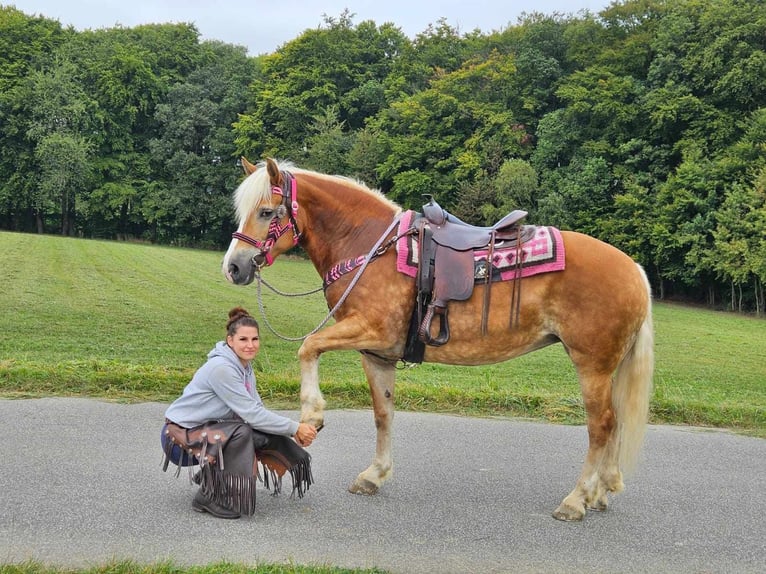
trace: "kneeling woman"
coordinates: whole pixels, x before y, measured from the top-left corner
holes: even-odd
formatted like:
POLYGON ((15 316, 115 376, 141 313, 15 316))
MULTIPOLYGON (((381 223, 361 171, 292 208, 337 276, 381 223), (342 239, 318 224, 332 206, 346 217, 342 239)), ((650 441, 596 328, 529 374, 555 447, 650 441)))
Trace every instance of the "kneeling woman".
POLYGON ((200 464, 200 470, 192 479, 201 486, 192 503, 193 510, 209 513, 220 518, 237 518, 242 514, 251 515, 255 509, 255 483, 259 476, 258 461, 264 469, 263 481, 268 488, 270 480, 275 493, 280 491, 282 475, 290 471, 293 483, 293 492, 302 496, 312 483, 310 456, 302 447, 309 446, 316 437, 317 429, 311 425, 297 422, 266 409, 256 389, 252 361, 258 353, 260 345, 258 322, 244 309, 237 307, 229 312, 225 341, 218 342, 208 355, 208 360, 196 373, 179 398, 175 400, 165 412, 166 419, 161 436, 165 456, 164 469, 172 462, 180 467, 200 464))

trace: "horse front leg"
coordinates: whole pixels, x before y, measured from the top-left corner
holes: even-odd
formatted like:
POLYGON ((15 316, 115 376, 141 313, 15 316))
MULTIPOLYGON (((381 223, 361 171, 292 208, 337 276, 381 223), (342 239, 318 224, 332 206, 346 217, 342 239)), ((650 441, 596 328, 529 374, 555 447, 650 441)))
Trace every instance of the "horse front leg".
POLYGON ((300 391, 301 411, 300 422, 307 423, 319 428, 324 424, 324 411, 326 402, 322 395, 319 384, 319 360, 320 352, 308 337, 304 342, 298 352, 301 370, 301 386, 300 391))
POLYGON ((393 468, 391 435, 394 412, 394 387, 396 372, 394 365, 367 354, 362 354, 362 363, 370 389, 373 402, 374 416, 377 433, 376 448, 375 456, 371 465, 365 470, 359 474, 349 487, 350 493, 371 495, 376 494, 383 483, 391 476, 393 468))
POLYGON ((322 354, 329 351, 371 348, 377 343, 377 336, 374 330, 369 329, 365 323, 355 316, 350 316, 332 326, 327 327, 307 337, 299 349, 298 354, 301 371, 301 388, 300 392, 301 404, 301 421, 319 427, 323 425, 326 402, 322 395, 319 384, 319 359, 322 354))

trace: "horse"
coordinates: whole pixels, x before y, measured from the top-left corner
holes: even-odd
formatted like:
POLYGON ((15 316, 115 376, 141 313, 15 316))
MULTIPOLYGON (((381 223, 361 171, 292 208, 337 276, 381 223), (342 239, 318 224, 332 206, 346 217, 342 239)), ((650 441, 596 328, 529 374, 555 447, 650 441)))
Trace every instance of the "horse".
MULTIPOLYGON (((624 490, 624 478, 636 465, 647 423, 654 365, 651 286, 642 267, 618 248, 579 232, 560 230, 565 256, 565 269, 494 284, 486 324, 480 326, 486 285, 478 284, 467 300, 449 302, 450 338, 444 345, 425 347, 422 361, 454 365, 481 365, 504 361, 561 342, 577 372, 585 410, 588 439, 587 455, 574 487, 553 512, 553 518, 565 521, 582 520, 587 510, 604 511, 608 505, 607 494, 624 490), (515 321, 509 326, 514 285, 520 280, 515 321)), ((301 246, 322 278, 338 267, 338 262, 368 260, 355 272, 345 273, 326 286, 325 297, 335 321, 305 337, 299 349, 301 421, 322 427, 326 403, 319 386, 319 356, 328 351, 358 350, 371 394, 377 435, 374 459, 348 486, 350 493, 374 495, 392 475, 392 432, 395 376, 404 352, 416 298, 415 279, 397 270, 394 250, 386 248, 397 238, 395 223, 404 209, 380 193, 351 178, 321 173, 269 158, 255 165, 242 158, 245 177, 234 193, 233 200, 239 224, 222 262, 222 271, 229 283, 249 285, 259 270, 296 245, 301 246)))

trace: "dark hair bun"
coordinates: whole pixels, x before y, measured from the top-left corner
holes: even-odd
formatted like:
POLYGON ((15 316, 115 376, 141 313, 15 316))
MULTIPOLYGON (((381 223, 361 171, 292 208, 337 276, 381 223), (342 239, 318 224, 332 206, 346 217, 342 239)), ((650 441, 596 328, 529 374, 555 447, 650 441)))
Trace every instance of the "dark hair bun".
POLYGON ((226 325, 227 335, 232 336, 236 333, 237 329, 241 326, 249 326, 259 328, 256 320, 251 316, 247 310, 241 307, 233 307, 228 314, 229 318, 226 325))
POLYGON ((250 316, 250 313, 245 309, 241 307, 234 307, 229 311, 228 316, 230 320, 236 320, 242 317, 250 316))

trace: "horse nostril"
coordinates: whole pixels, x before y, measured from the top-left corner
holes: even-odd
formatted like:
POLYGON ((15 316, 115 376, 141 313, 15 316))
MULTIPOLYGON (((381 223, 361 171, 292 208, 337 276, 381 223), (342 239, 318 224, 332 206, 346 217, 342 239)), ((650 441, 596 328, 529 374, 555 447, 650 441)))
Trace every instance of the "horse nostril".
POLYGON ((230 263, 228 267, 228 271, 230 275, 235 281, 238 279, 239 275, 239 270, 238 266, 232 263, 230 263))

